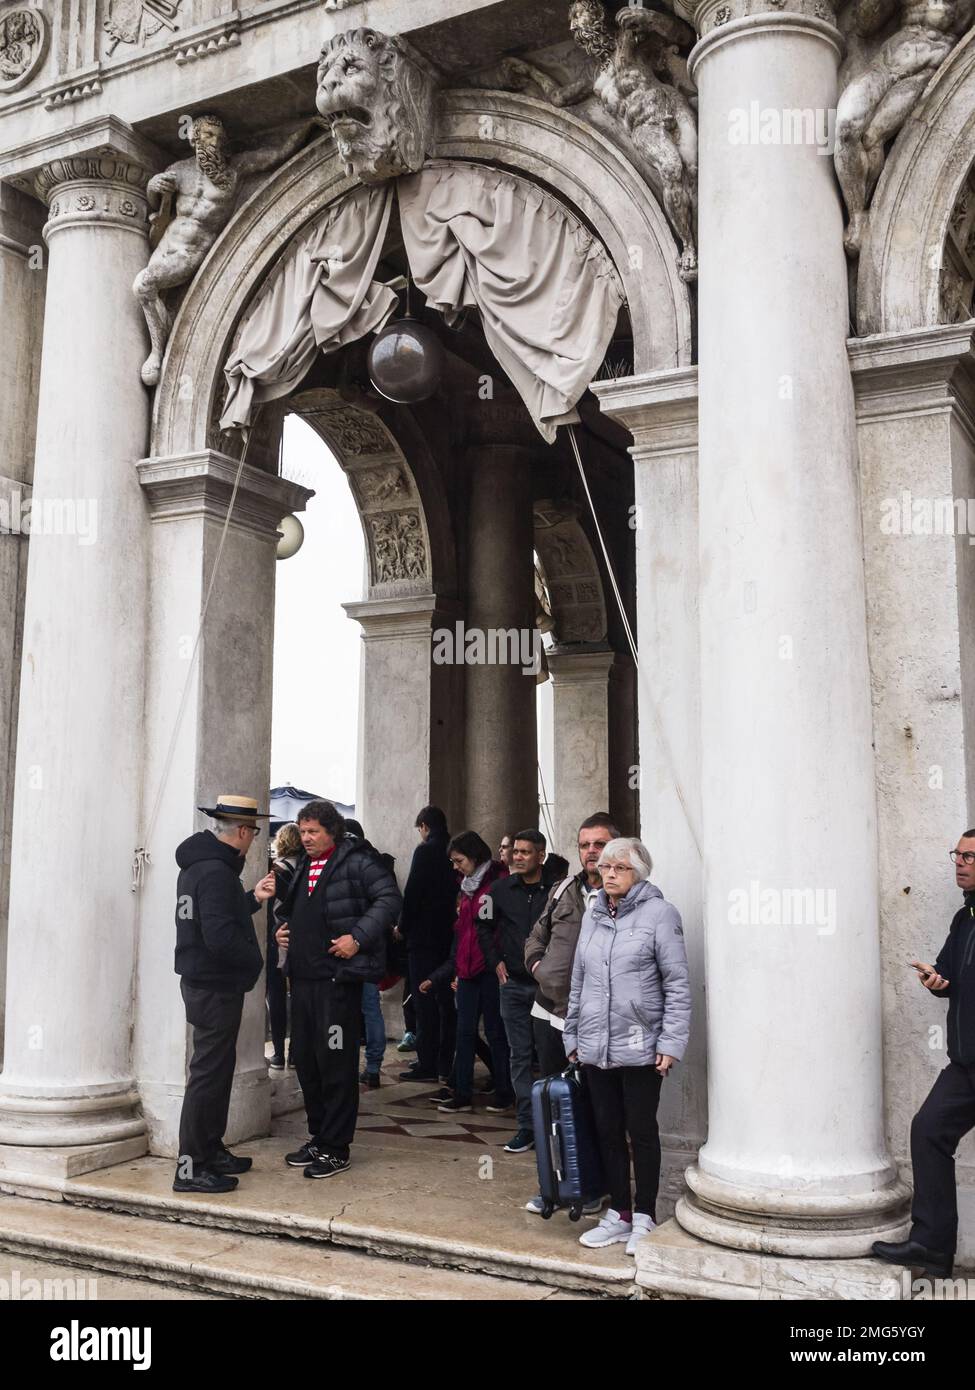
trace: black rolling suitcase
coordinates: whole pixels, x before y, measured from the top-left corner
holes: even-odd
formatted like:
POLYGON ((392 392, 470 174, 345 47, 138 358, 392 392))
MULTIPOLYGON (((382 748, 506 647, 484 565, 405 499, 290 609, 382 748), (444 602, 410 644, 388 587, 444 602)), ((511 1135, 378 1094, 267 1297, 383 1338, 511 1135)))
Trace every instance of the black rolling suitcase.
POLYGON ((555 1209, 568 1207, 570 1219, 576 1221, 581 1217, 583 1205, 602 1196, 606 1188, 596 1140, 591 1107, 578 1067, 573 1065, 560 1075, 536 1081, 532 1089, 532 1116, 540 1195, 543 1202, 542 1216, 548 1219, 555 1209))

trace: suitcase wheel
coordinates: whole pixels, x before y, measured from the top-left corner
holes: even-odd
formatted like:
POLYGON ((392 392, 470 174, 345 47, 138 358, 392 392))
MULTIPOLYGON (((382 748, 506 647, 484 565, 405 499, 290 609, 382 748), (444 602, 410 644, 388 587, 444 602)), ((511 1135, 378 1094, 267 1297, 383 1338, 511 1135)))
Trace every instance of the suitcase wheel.
POLYGON ((582 1213, 582 1206, 575 1205, 570 1208, 569 1215, 569 1219, 574 1222, 578 1222, 580 1220, 582 1213))
POLYGON ((543 1205, 541 1213, 542 1218, 546 1220, 550 1219, 554 1211, 554 1204, 547 1200, 543 1205))

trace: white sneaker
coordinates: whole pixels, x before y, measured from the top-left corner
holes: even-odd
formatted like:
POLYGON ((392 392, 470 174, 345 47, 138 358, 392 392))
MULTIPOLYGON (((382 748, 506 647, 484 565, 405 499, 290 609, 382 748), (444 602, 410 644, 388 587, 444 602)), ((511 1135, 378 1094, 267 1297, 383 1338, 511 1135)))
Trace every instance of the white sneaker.
POLYGON ((635 1212, 633 1217, 632 1232, 626 1246, 626 1255, 636 1256, 637 1246, 641 1238, 656 1229, 656 1224, 649 1215, 643 1213, 635 1212))
POLYGON ((632 1223, 622 1220, 618 1211, 611 1208, 596 1226, 579 1237, 579 1243, 590 1248, 598 1248, 628 1241, 633 1231, 632 1223))
POLYGON ((541 1215, 543 1208, 543 1201, 540 1195, 535 1195, 526 1202, 524 1209, 534 1214, 541 1215))

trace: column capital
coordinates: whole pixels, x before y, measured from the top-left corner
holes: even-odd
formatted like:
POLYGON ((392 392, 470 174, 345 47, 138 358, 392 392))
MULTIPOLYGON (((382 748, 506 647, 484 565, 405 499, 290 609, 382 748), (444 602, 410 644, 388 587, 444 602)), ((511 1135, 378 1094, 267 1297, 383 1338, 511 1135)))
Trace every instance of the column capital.
MULTIPOLYGON (((147 499, 151 520, 155 523, 201 518, 223 524, 237 474, 238 461, 210 449, 189 455, 144 459, 136 465, 140 484, 147 499)), ((282 518, 292 512, 302 510, 314 491, 246 464, 242 470, 230 527, 267 537, 273 537, 282 518)))
POLYGON ((692 78, 702 59, 722 44, 775 31, 785 33, 805 32, 830 44, 840 58, 844 50, 844 41, 836 25, 835 5, 829 0, 762 0, 703 0, 696 8, 695 21, 700 39, 688 58, 688 69, 692 78))
POLYGON ((34 179, 35 193, 49 205, 49 218, 42 232, 48 242, 52 234, 71 226, 90 225, 112 226, 144 235, 148 225, 148 208, 145 190, 150 175, 147 169, 123 155, 109 153, 89 156, 76 156, 55 160, 43 166, 34 179))
POLYGON ((584 644, 576 646, 560 648, 556 647, 546 653, 546 659, 553 681, 556 685, 587 684, 606 686, 616 658, 616 652, 604 644, 584 644))
POLYGON ((694 366, 652 372, 633 377, 592 382, 591 389, 600 403, 601 411, 619 423, 632 434, 634 442, 629 451, 636 461, 696 451, 698 446, 698 368, 694 366))
POLYGON ((429 636, 437 626, 453 624, 462 617, 462 607, 458 601, 431 594, 426 594, 348 602, 341 604, 349 618, 361 623, 363 640, 411 636, 429 636))

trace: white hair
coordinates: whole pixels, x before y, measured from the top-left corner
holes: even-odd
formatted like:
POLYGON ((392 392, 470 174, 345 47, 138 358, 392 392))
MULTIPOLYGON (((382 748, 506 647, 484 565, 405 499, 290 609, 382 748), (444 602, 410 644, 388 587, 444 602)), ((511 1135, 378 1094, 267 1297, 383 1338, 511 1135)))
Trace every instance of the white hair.
POLYGON ((652 860, 649 851, 639 839, 630 837, 620 837, 609 841, 600 854, 597 867, 613 862, 624 861, 634 870, 638 882, 648 879, 652 870, 652 860))
POLYGON ((225 817, 215 817, 211 819, 211 825, 212 831, 218 838, 224 836, 243 825, 248 826, 254 824, 245 820, 238 820, 225 817))

